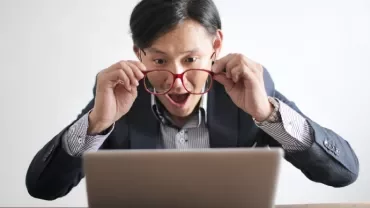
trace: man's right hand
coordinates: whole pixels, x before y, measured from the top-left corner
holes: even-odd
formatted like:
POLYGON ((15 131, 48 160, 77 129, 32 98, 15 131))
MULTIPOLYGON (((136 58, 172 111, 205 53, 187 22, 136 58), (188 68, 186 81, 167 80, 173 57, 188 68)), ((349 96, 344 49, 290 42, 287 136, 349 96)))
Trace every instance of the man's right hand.
POLYGON ((91 135, 99 133, 110 127, 113 123, 126 114, 130 109, 137 96, 137 86, 139 85, 139 81, 144 78, 144 74, 142 72, 146 70, 146 68, 141 62, 133 61, 121 61, 100 72, 97 77, 96 93, 94 106, 89 116, 89 125, 88 134, 91 135))

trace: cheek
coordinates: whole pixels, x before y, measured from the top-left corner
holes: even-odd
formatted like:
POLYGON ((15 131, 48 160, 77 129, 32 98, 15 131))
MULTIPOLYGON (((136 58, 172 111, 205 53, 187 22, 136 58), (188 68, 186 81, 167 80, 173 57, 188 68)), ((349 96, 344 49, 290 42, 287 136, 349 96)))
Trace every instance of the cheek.
POLYGON ((165 95, 157 95, 157 97, 163 104, 166 103, 167 103, 167 97, 166 99, 165 95))
POLYGON ((201 98, 201 96, 199 95, 190 95, 190 100, 189 98, 190 103, 189 101, 190 108, 192 108, 197 105, 199 101, 201 98))
POLYGON ((187 78, 187 79, 193 86, 198 88, 199 87, 203 87, 207 80, 207 79, 211 78, 209 74, 205 72, 199 72, 201 73, 197 72, 199 73, 195 73, 190 76, 185 77, 187 78))

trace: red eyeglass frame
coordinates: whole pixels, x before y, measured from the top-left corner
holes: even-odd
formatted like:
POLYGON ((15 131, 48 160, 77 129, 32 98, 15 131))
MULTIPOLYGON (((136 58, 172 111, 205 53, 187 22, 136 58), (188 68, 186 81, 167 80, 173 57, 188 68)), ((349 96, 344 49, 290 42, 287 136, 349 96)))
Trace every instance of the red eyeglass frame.
MULTIPOLYGON (((209 70, 203 69, 188 69, 183 72, 180 74, 176 74, 170 71, 166 70, 159 69, 157 70, 153 70, 145 71, 143 72, 144 76, 151 72, 162 71, 168 72, 173 75, 173 81, 169 89, 169 90, 166 91, 161 93, 157 93, 151 92, 149 91, 145 81, 144 79, 144 83, 145 89, 148 93, 156 95, 161 95, 166 94, 172 89, 175 82, 178 77, 181 81, 184 88, 188 93, 197 95, 201 95, 206 93, 212 88, 213 82, 213 78, 215 74, 215 73, 209 70), (185 73, 193 70, 206 72, 210 75, 211 75, 212 80, 211 78, 209 89, 208 87, 207 91, 200 93, 192 93, 186 89, 183 79, 185 73)), ((145 80, 145 76, 144 78, 145 80)))

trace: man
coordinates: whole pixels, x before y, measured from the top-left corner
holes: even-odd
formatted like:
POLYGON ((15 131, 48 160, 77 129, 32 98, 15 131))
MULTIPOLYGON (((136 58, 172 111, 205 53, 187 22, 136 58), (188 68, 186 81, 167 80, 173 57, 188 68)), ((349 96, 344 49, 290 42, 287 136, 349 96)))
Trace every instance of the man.
POLYGON ((223 37, 220 18, 217 9, 212 0, 159 0, 155 1, 143 0, 135 8, 131 16, 130 23, 134 45, 133 49, 139 61, 129 60, 121 61, 103 70, 98 74, 94 91, 94 97, 77 118, 50 141, 36 154, 27 172, 26 183, 29 194, 39 199, 52 200, 66 195, 76 186, 84 175, 81 164, 83 152, 105 149, 208 148, 249 147, 258 147, 262 146, 281 147, 285 150, 286 160, 299 169, 311 180, 335 187, 342 187, 353 183, 358 177, 359 165, 357 157, 348 143, 333 131, 318 124, 303 114, 296 105, 275 89, 274 84, 267 70, 258 63, 239 53, 233 53, 217 59, 222 47, 223 37))

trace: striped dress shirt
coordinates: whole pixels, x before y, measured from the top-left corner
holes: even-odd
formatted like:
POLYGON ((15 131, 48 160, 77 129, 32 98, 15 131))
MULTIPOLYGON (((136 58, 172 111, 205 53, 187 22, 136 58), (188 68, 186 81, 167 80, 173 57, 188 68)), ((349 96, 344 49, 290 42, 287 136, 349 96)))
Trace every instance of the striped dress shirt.
MULTIPOLYGON (((159 148, 174 149, 201 148, 209 148, 209 134, 207 126, 207 94, 204 94, 200 102, 198 110, 193 113, 186 124, 181 128, 176 127, 173 123, 168 113, 152 94, 151 103, 153 113, 160 122, 161 141, 157 144, 159 148)), ((297 151, 306 149, 310 147, 313 141, 313 132, 305 118, 281 101, 277 100, 280 105, 278 113, 280 121, 272 123, 266 123, 262 125, 256 123, 257 126, 281 144, 283 149, 287 151, 297 151)), ((88 118, 89 112, 74 123, 63 136, 63 147, 71 156, 79 156, 88 151, 97 151, 116 126, 113 124, 104 135, 87 135, 88 123, 88 118)))

